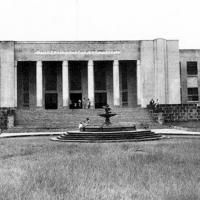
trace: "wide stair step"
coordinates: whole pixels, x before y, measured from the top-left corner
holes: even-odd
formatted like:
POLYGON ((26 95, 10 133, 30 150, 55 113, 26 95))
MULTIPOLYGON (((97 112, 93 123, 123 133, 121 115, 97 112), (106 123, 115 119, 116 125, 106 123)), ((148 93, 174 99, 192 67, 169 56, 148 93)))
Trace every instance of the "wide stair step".
POLYGON ((161 134, 157 134, 149 130, 135 130, 137 131, 133 131, 113 132, 83 132, 78 131, 76 132, 70 132, 70 130, 67 134, 63 134, 59 136, 52 138, 52 140, 66 142, 114 142, 138 141, 153 140, 157 140, 161 138, 161 134))
MULTIPOLYGON (((100 125, 104 123, 104 119, 97 115, 105 112, 104 109, 79 109, 69 110, 59 109, 57 110, 16 110, 15 115, 15 128, 7 131, 10 132, 20 132, 22 128, 28 132, 40 130, 45 130, 45 131, 49 129, 54 130, 67 130, 77 128, 79 123, 89 117, 91 124, 100 125)), ((118 114, 110 119, 113 124, 129 124, 129 125, 133 124, 137 125, 137 127, 141 124, 148 124, 150 125, 155 124, 151 118, 147 110, 142 108, 115 108, 111 111, 118 114)))

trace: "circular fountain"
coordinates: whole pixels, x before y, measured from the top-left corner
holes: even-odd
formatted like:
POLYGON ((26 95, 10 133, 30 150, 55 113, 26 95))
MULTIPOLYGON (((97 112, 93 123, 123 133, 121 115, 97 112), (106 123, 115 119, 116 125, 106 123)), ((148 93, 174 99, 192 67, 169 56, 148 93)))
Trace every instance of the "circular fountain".
POLYGON ((105 123, 104 124, 108 126, 109 125, 111 124, 110 119, 112 117, 118 114, 114 113, 111 113, 111 107, 110 109, 109 105, 107 105, 103 108, 105 109, 105 113, 101 114, 99 114, 100 117, 104 117, 105 119, 105 123))
POLYGON ((103 108, 105 109, 105 113, 101 114, 99 114, 99 116, 105 118, 105 122, 100 126, 90 125, 85 126, 79 130, 69 131, 55 138, 51 139, 56 141, 75 142, 112 142, 135 141, 156 140, 161 138, 161 135, 155 133, 150 130, 144 129, 136 129, 135 125, 130 126, 126 126, 114 125, 110 122, 110 118, 117 115, 116 113, 112 113, 111 108, 107 105, 103 108))

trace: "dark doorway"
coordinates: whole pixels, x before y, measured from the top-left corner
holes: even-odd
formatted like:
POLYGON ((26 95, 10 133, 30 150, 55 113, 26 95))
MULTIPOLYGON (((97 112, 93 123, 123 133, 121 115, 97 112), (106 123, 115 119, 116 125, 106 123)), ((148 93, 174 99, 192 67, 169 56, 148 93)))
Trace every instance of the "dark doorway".
POLYGON ((107 104, 107 93, 106 92, 104 93, 95 93, 95 108, 101 108, 107 104))
POLYGON ((135 60, 122 60, 124 61, 119 61, 120 79, 121 85, 120 89, 121 95, 121 103, 122 107, 136 107, 137 105, 137 64, 135 60))
POLYGON ((18 61, 17 64, 17 104, 18 108, 23 108, 27 109, 32 108, 34 109, 36 105, 36 63, 35 61, 18 61))
POLYGON ((59 78, 59 74, 62 68, 62 62, 58 61, 44 61, 43 64, 44 87, 44 101, 45 109, 58 109, 58 105, 60 90, 61 87, 58 86, 60 85, 59 78))
POLYGON ((111 100, 109 98, 110 93, 112 93, 110 85, 110 80, 113 78, 109 76, 109 72, 113 65, 113 61, 94 61, 94 77, 95 95, 95 108, 101 108, 107 104, 107 100, 111 100))
POLYGON ((57 104, 58 106, 57 97, 57 93, 46 93, 45 96, 45 109, 57 109, 58 108, 57 104))
POLYGON ((70 104, 70 108, 73 109, 81 109, 82 107, 82 93, 71 93, 70 96, 71 103, 70 104))

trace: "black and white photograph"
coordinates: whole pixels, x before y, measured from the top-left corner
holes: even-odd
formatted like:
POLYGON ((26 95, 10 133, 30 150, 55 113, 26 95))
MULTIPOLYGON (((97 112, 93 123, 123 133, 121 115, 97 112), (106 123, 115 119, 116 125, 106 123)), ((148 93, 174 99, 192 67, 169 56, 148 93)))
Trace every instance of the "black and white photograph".
POLYGON ((19 0, 8 0, 0 2, 0 190, 0 200, 200 200, 200 24, 200 1, 196 0, 187 1, 170 0, 19 0))

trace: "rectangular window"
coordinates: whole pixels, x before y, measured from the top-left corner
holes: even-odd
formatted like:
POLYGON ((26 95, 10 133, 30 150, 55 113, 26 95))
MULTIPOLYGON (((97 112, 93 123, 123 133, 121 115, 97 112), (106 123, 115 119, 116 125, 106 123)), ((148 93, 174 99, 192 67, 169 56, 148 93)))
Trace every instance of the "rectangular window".
POLYGON ((188 101, 198 101, 199 100, 198 97, 198 88, 188 88, 188 101))
POLYGON ((197 62, 195 61, 189 61, 191 62, 187 62, 187 75, 188 75, 191 76, 189 75, 193 76, 194 74, 194 76, 198 74, 197 62))

